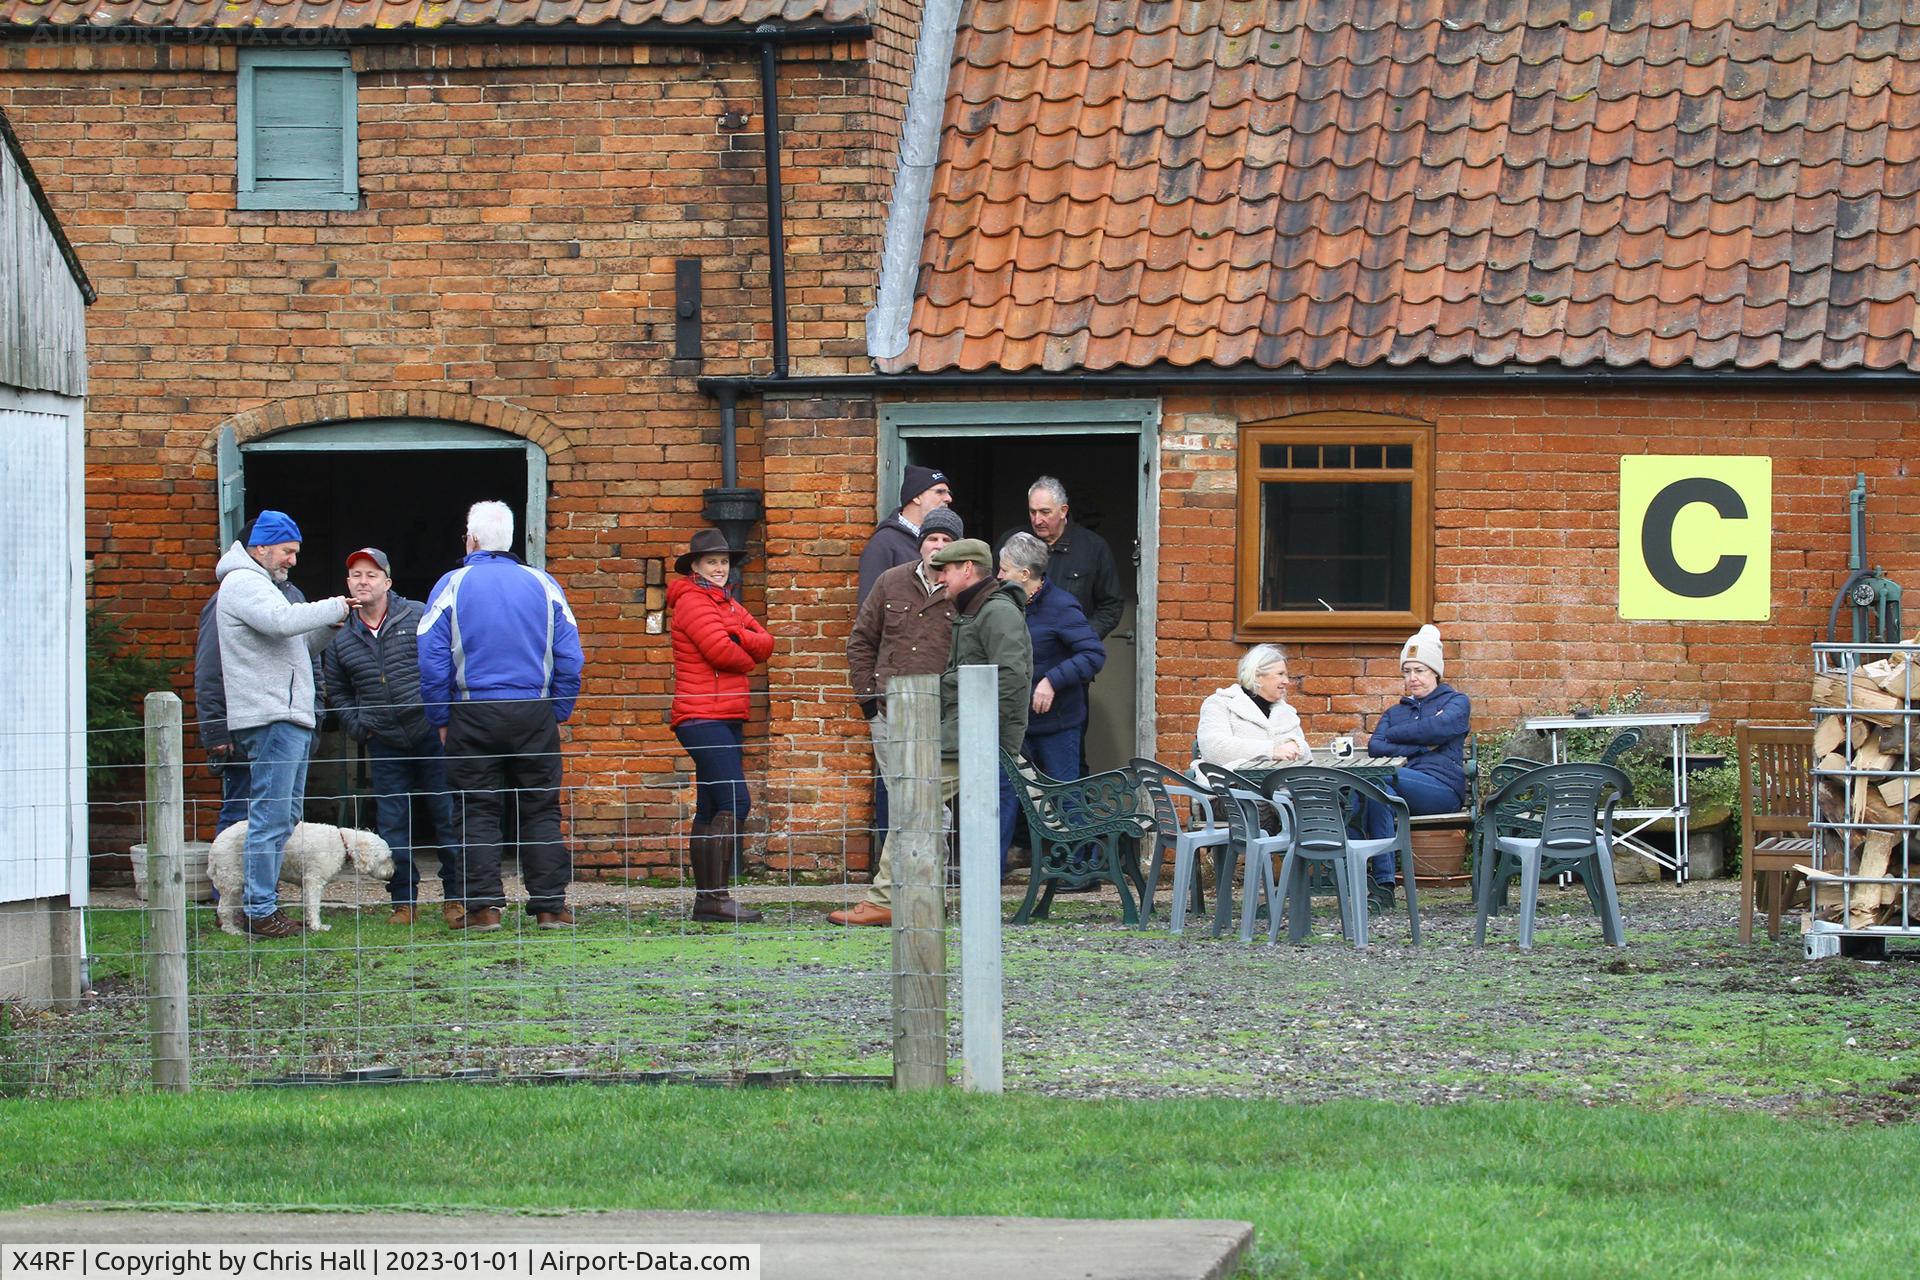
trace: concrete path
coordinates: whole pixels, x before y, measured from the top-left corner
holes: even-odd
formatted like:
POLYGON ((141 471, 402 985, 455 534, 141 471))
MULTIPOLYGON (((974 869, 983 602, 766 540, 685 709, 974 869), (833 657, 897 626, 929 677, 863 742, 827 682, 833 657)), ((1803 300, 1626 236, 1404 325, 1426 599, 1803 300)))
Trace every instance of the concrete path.
POLYGON ((56 1205, 0 1214, 0 1245, 178 1246, 213 1247, 223 1244, 357 1246, 447 1244, 466 1248, 530 1244, 569 1247, 758 1243, 764 1280, 940 1280, 1006 1276, 1035 1280, 1223 1280, 1236 1274, 1252 1241, 1251 1223, 1214 1220, 1121 1220, 809 1215, 684 1212, 614 1212, 549 1215, 517 1214, 157 1212, 97 1206, 56 1205))

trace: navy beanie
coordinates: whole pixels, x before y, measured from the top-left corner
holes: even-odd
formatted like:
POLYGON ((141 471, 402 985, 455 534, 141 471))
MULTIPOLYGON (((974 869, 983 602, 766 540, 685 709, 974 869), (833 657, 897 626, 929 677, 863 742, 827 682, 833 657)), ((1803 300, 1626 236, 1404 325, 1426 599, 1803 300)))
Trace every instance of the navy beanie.
POLYGON ((290 517, 279 511, 263 510, 258 515, 245 541, 248 546, 274 545, 291 542, 297 543, 303 541, 299 528, 290 517))
POLYGON ((943 472, 936 469, 914 464, 906 466, 898 502, 903 507, 923 493, 937 485, 947 483, 947 478, 943 472))

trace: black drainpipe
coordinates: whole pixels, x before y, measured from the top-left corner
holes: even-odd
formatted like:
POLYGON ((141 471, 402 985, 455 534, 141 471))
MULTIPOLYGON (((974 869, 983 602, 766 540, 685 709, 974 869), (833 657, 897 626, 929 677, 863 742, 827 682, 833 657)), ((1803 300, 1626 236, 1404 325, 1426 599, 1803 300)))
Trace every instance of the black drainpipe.
MULTIPOLYGON (((788 327, 780 147, 777 44, 769 39, 759 43, 765 177, 765 195, 769 257, 769 285, 773 340, 772 382, 783 382, 789 374, 788 327)), ((737 406, 740 387, 728 383, 714 393, 721 412, 722 485, 703 492, 703 517, 724 533, 730 550, 744 553, 749 532, 764 516, 764 496, 760 489, 739 486, 737 468, 737 406)))

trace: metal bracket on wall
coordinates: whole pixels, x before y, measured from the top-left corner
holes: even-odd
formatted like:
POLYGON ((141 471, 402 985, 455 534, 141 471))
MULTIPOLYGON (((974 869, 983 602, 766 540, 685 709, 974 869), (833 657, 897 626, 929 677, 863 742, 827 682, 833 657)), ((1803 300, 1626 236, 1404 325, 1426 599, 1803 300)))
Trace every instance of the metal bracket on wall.
POLYGON ((688 258, 675 260, 675 360, 701 360, 701 260, 688 258))

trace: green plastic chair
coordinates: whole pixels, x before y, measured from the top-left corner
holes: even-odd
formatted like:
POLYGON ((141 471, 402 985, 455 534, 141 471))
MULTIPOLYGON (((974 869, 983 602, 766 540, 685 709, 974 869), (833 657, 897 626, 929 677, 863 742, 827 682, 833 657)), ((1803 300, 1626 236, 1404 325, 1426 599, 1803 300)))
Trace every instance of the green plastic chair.
POLYGON ((1134 758, 1127 769, 1147 795, 1153 812, 1155 842, 1142 893, 1141 922, 1143 927, 1153 914, 1153 902, 1165 856, 1171 853, 1174 867, 1173 904, 1170 914, 1169 933, 1175 936, 1182 935, 1188 906, 1197 914, 1205 913, 1204 893, 1195 863, 1201 850, 1225 850, 1231 835, 1225 818, 1214 813, 1215 796, 1172 768, 1148 758, 1134 758))
POLYGON ((1269 798, 1251 779, 1220 766, 1202 763, 1199 768, 1219 801, 1229 829, 1227 865, 1221 866, 1216 877, 1216 906, 1212 934, 1218 938, 1232 917, 1233 860, 1241 864, 1242 901, 1240 941, 1251 942, 1255 917, 1263 900, 1271 922, 1281 915, 1272 857, 1289 849, 1295 837, 1290 803, 1269 798), (1274 831, 1266 830, 1269 814, 1274 817, 1274 831))
MULTIPOLYGON (((1366 866, 1375 854, 1394 853, 1403 880, 1412 940, 1417 946, 1422 939, 1411 843, 1409 806, 1401 797, 1347 771, 1299 765, 1276 776, 1271 785, 1275 803, 1284 799, 1291 804, 1296 824, 1294 841, 1283 862, 1278 884, 1287 915, 1289 942, 1302 944, 1309 933, 1311 902, 1307 873, 1313 864, 1327 864, 1332 870, 1345 935, 1356 948, 1366 948, 1369 919, 1366 866), (1395 815, 1395 835, 1387 839, 1360 839, 1349 834, 1348 819, 1355 798, 1387 804, 1395 815)), ((1278 938, 1280 915, 1273 912, 1269 922, 1269 940, 1278 938)))
POLYGON ((1632 801, 1632 783, 1619 767, 1590 762, 1539 767, 1512 779, 1487 802, 1476 859, 1476 906, 1475 945, 1484 945, 1486 924, 1507 884, 1517 876, 1521 883, 1518 946, 1531 950, 1541 881, 1563 870, 1578 873, 1601 920, 1603 937, 1609 945, 1624 946, 1623 926, 1612 868, 1611 832, 1614 807, 1621 801, 1632 801), (1539 805, 1539 835, 1500 834, 1498 814, 1509 807, 1529 803, 1539 805))

